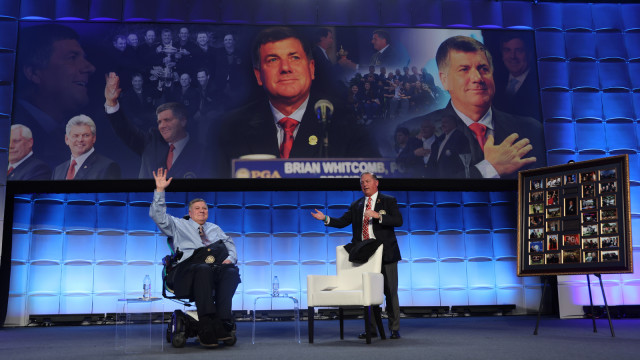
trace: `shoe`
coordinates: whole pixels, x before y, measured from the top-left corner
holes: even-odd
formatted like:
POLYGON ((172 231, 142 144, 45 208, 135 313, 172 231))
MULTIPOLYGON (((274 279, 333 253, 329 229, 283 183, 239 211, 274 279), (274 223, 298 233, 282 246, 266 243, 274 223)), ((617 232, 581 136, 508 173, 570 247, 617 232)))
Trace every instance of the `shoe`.
POLYGON ((231 340, 233 337, 231 333, 233 327, 235 325, 228 321, 222 321, 215 317, 214 322, 215 333, 218 341, 231 340))
POLYGON ((198 323, 198 338, 201 345, 207 347, 218 347, 218 339, 216 334, 214 318, 210 315, 204 315, 198 323))
POLYGON ((390 339, 400 339, 401 337, 400 332, 396 330, 392 330, 391 332, 390 339))
MULTIPOLYGON (((366 339, 366 332, 364 332, 358 335, 358 339, 366 339)), ((378 337, 378 334, 376 333, 372 333, 371 336, 371 338, 375 338, 378 337)))

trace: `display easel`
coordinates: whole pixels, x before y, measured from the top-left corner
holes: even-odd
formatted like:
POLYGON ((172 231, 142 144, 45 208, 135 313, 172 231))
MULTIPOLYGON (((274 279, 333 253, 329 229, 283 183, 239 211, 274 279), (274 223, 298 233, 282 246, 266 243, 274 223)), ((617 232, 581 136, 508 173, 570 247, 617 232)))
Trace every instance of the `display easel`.
MULTIPOLYGON (((543 287, 537 318, 536 326, 533 334, 538 336, 538 332, 542 309, 545 295, 549 280, 549 276, 543 276, 544 280, 543 287)), ((612 337, 615 337, 614 329, 613 328, 608 305, 601 276, 601 274, 594 274, 599 280, 606 311, 608 319, 610 329, 612 337)), ((593 332, 597 333, 596 323, 595 321, 593 301, 592 297, 589 274, 586 274, 592 318, 593 326, 593 332)))

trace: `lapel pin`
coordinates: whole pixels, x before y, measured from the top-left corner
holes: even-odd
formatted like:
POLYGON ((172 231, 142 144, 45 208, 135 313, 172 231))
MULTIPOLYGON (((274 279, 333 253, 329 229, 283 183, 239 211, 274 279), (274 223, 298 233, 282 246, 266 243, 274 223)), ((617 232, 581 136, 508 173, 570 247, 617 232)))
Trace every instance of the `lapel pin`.
POLYGON ((311 135, 308 140, 309 141, 309 145, 315 146, 316 144, 317 146, 318 140, 317 136, 313 135, 311 135))

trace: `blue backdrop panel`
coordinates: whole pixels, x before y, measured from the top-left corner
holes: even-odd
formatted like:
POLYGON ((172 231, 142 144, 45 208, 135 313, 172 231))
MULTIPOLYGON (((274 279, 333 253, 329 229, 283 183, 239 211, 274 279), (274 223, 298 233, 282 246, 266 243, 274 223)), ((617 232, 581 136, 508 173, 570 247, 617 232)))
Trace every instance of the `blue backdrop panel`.
POLYGON ((244 193, 244 206, 254 206, 258 205, 269 206, 271 205, 271 199, 272 193, 268 191, 248 191, 244 193))
POLYGON ((617 61, 615 62, 599 62, 599 66, 600 88, 605 90, 612 89, 627 89, 631 87, 628 70, 627 63, 622 61, 617 61))
POLYGON ((457 230, 461 231, 463 230, 462 211, 461 207, 444 207, 440 206, 436 208, 436 225, 437 231, 457 230))
POLYGON ((67 203, 64 209, 64 227, 65 231, 76 230, 95 230, 97 223, 97 210, 94 204, 89 205, 85 204, 75 204, 67 203))
POLYGON ((112 203, 114 204, 102 204, 97 207, 97 230, 100 231, 122 229, 127 229, 127 221, 128 207, 124 204, 112 203))
POLYGON ((503 17, 503 10, 501 2, 483 2, 475 1, 471 3, 472 25, 476 27, 485 28, 501 28, 503 25, 502 21, 503 17))
POLYGON ((61 264, 45 263, 41 263, 39 264, 30 264, 30 274, 28 282, 28 291, 29 295, 59 295, 60 291, 61 269, 61 264))
POLYGON ((55 262, 59 263, 62 259, 62 254, 63 234, 54 232, 45 232, 41 233, 33 233, 31 240, 31 243, 29 259, 32 262, 55 262))
POLYGON ((492 203, 497 204, 495 203, 515 202, 517 198, 517 196, 516 192, 502 191, 500 192, 490 192, 490 198, 492 203))
POLYGON ((408 191, 408 202, 413 205, 417 205, 424 204, 433 205, 435 202, 435 193, 431 191, 408 191))
POLYGON ((215 208, 215 219, 218 224, 224 224, 223 230, 227 233, 242 233, 243 227, 243 208, 215 208))
POLYGON ((458 10, 468 6, 468 1, 462 0, 441 0, 442 4, 443 13, 442 14, 442 25, 446 27, 469 27, 472 23, 472 13, 469 11, 460 11, 458 10))
MULTIPOLYGON (((411 257, 412 260, 419 260, 430 259, 434 261, 439 258, 438 249, 437 237, 435 233, 414 233, 410 235, 411 257)), ((404 259, 407 259, 407 256, 402 255, 404 259)))
POLYGON ((244 193, 235 191, 226 191, 222 192, 216 192, 216 206, 242 206, 244 202, 243 201, 243 197, 244 193))
MULTIPOLYGON (((324 206, 327 202, 326 191, 305 191, 299 193, 299 204, 302 206, 324 206)), ((330 206, 335 204, 329 203, 330 206)))
POLYGON ((126 262, 154 263, 156 250, 156 238, 155 234, 143 233, 134 234, 134 235, 128 234, 126 240, 126 262))
POLYGON ((26 263, 29 258, 29 249, 31 242, 31 233, 22 231, 14 231, 12 234, 12 246, 11 261, 14 263, 26 263))
POLYGON ((414 276, 412 283, 412 288, 415 290, 424 290, 428 289, 431 290, 440 288, 440 284, 439 263, 436 261, 415 261, 411 263, 411 270, 413 274, 419 274, 419 276, 414 276))
POLYGON ((350 25, 373 26, 377 26, 381 25, 380 10, 378 4, 372 5, 370 1, 366 0, 351 0, 348 4, 350 12, 350 25))
POLYGON ((640 4, 625 4, 622 13, 622 17, 625 30, 635 30, 640 29, 640 4))
POLYGON ((72 293, 81 293, 88 296, 93 290, 93 264, 70 264, 62 266, 61 281, 61 293, 65 294, 72 293))
POLYGON ((133 205, 133 204, 128 207, 127 217, 128 231, 140 231, 155 232, 157 228, 156 225, 150 217, 149 214, 149 209, 148 205, 139 204, 133 205))
POLYGON ((494 254, 493 251, 493 243, 492 234, 489 232, 475 232, 471 233, 465 233, 465 251, 467 258, 472 259, 477 258, 481 258, 492 259, 494 254))
POLYGON ((467 206, 463 207, 464 229, 465 231, 476 230, 491 230, 491 217, 486 215, 489 213, 489 206, 483 205, 485 206, 480 205, 476 206, 467 206))
POLYGON ((322 5, 317 8, 318 14, 318 23, 326 26, 329 25, 348 25, 349 21, 350 9, 346 7, 344 1, 338 0, 325 0, 322 5))
POLYGON ((280 263, 284 262, 289 263, 293 263, 297 264, 300 260, 300 255, 299 251, 300 247, 299 242, 300 238, 297 235, 293 236, 275 236, 270 240, 272 241, 271 248, 271 260, 275 263, 280 263))
MULTIPOLYGON (((244 233, 263 233, 267 234, 272 232, 271 227, 271 210, 268 208, 247 208, 243 210, 244 222, 244 233)), ((226 224, 226 222, 220 221, 220 224, 226 224)))
POLYGON ((605 120, 618 119, 634 120, 636 118, 633 106, 633 98, 631 92, 606 92, 602 94, 603 110, 605 120))
POLYGON ((123 2, 119 1, 107 0, 90 0, 89 18, 92 20, 103 21, 118 21, 122 19, 123 2))
POLYGON ((462 201, 461 192, 457 191, 448 191, 444 192, 435 192, 435 203, 438 205, 448 205, 446 204, 455 205, 459 205, 462 201))
POLYGON ((541 100, 544 118, 547 119, 564 119, 569 120, 573 119, 571 93, 562 91, 541 91, 541 100))
POLYGON ((412 10, 413 24, 416 26, 438 26, 442 25, 442 5, 440 1, 428 1, 414 0, 412 4, 412 10))
POLYGON ((155 19, 156 5, 156 0, 123 0, 124 4, 124 13, 123 17, 125 21, 150 21, 155 19))
POLYGON ((605 124, 606 131, 605 132, 609 151, 614 151, 635 152, 638 147, 636 134, 637 128, 637 124, 629 121, 630 122, 609 122, 605 124))
POLYGON ((563 4, 562 12, 563 18, 563 28, 567 30, 578 29, 582 29, 589 30, 593 27, 591 15, 591 10, 589 5, 581 4, 563 4))
POLYGON ((298 206, 298 191, 273 191, 272 196, 274 206, 298 206))
POLYGON ((272 245, 271 240, 271 236, 267 235, 260 235, 257 234, 253 235, 248 235, 244 237, 244 254, 245 264, 257 263, 261 263, 266 264, 271 263, 272 256, 271 251, 272 245))
POLYGON ((522 279, 516 275, 516 258, 502 258, 496 260, 495 263, 496 285, 499 287, 507 287, 522 286, 522 279))
POLYGON ((473 306, 474 305, 493 305, 497 304, 497 294, 495 288, 470 288, 469 291, 469 305, 473 306))
MULTIPOLYGON (((297 221, 299 218, 300 232, 301 234, 310 233, 325 233, 327 229, 336 229, 332 228, 326 227, 322 221, 317 220, 311 216, 311 212, 315 212, 315 209, 321 211, 327 215, 330 213, 323 208, 309 207, 305 207, 298 209, 294 210, 300 215, 296 215, 295 218, 297 221)), ((340 213, 339 217, 345 210, 339 209, 335 211, 340 213)), ((292 219, 279 219, 279 221, 292 221, 292 219)), ((297 222, 296 224, 291 224, 289 225, 297 226, 297 222)), ((331 213, 334 213, 332 210, 331 213)))
POLYGON ((63 245, 62 262, 76 262, 91 263, 94 261, 95 241, 95 232, 81 231, 79 232, 72 232, 64 234, 63 241, 63 245))
POLYGON ((565 34, 566 48, 566 54, 568 59, 596 59, 596 46, 595 35, 591 32, 568 32, 565 34))
POLYGON ((120 263, 124 261, 126 254, 126 237, 124 233, 108 232, 103 233, 96 234, 95 258, 98 263, 103 262, 111 262, 120 263))
POLYGON ((563 20, 562 16, 563 12, 562 4, 555 3, 551 3, 544 2, 535 5, 537 6, 532 7, 534 26, 537 29, 563 29, 563 20))
POLYGON ((593 20, 593 26, 595 30, 620 30, 624 29, 624 27, 620 10, 620 6, 617 4, 592 4, 591 6, 592 12, 591 17, 593 20))
POLYGON ((465 247, 464 234, 455 232, 441 232, 436 235, 438 247, 438 257, 443 260, 452 259, 463 259, 466 257, 465 252, 465 247))
POLYGON ((587 89, 596 90, 599 88, 598 65, 595 61, 569 61, 570 88, 575 89, 587 89))
POLYGON ((39 201, 34 203, 33 212, 33 221, 32 228, 42 230, 57 230, 61 231, 63 229, 64 221, 64 210, 63 208, 64 204, 60 202, 39 201))
POLYGON ((604 124, 598 121, 586 121, 584 122, 576 122, 576 137, 577 141, 576 143, 578 151, 593 150, 606 150, 606 138, 602 136, 604 133, 604 124))
POLYGON ((602 101, 600 92, 572 92, 573 113, 576 120, 589 119, 601 120, 603 118, 602 109, 602 101))
POLYGON ((394 0, 390 1, 385 1, 381 2, 381 24, 387 26, 410 26, 412 22, 412 0, 394 0))
POLYGON ((32 203, 18 200, 14 202, 13 217, 14 221, 13 228, 16 229, 29 230, 31 226, 32 222, 31 217, 32 203))
POLYGON ((462 201, 465 205, 486 204, 490 203, 490 192, 478 192, 466 191, 462 193, 462 201))
POLYGON ((56 3, 55 13, 55 18, 58 20, 87 20, 89 17, 89 7, 90 0, 58 0, 54 2, 56 3))
MULTIPOLYGON (((272 214, 271 221, 272 219, 272 230, 274 234, 281 233, 297 233, 302 230, 299 227, 299 223, 301 226, 301 221, 299 219, 299 209, 295 207, 275 207, 271 210, 272 214)), ((309 215, 307 216, 313 220, 315 220, 309 215)), ((303 216, 306 214, 300 214, 303 216)), ((319 225, 322 225, 321 221, 319 225)))
POLYGON ((563 60, 566 58, 565 41, 565 37, 563 32, 553 31, 538 31, 536 34, 536 50, 539 59, 559 59, 563 60))
POLYGON ((568 64, 565 60, 559 61, 545 61, 543 60, 538 62, 539 74, 539 83, 541 89, 556 88, 569 89, 569 83, 567 75, 569 73, 568 68, 568 64))
POLYGON ((25 1, 21 1, 20 8, 20 18, 25 19, 47 20, 51 20, 55 18, 55 1, 23 0, 25 1))
POLYGON ((503 26, 506 28, 516 28, 529 29, 533 28, 533 20, 531 14, 531 3, 518 1, 502 1, 503 15, 503 26))
POLYGON ((469 289, 480 288, 495 288, 495 272, 494 261, 482 258, 483 259, 470 259, 467 263, 468 283, 469 289))
POLYGON ((545 143, 547 150, 567 150, 574 151, 576 150, 575 137, 575 127, 573 122, 563 121, 546 121, 544 125, 545 139, 545 143))
POLYGON ((491 216, 493 228, 494 230, 511 229, 516 229, 516 217, 512 215, 517 214, 516 204, 512 203, 502 203, 500 204, 493 204, 491 207, 491 216))
POLYGON ((300 260, 303 264, 306 263, 311 263, 320 262, 325 263, 328 261, 327 256, 327 239, 325 235, 305 235, 300 237, 300 260))
POLYGON ((596 45, 597 55, 599 59, 614 59, 625 60, 628 56, 626 51, 623 37, 622 33, 616 32, 601 32, 596 34, 596 45))
POLYGON ((494 257, 497 259, 504 258, 516 258, 516 249, 517 239, 515 231, 495 231, 493 235, 494 257))

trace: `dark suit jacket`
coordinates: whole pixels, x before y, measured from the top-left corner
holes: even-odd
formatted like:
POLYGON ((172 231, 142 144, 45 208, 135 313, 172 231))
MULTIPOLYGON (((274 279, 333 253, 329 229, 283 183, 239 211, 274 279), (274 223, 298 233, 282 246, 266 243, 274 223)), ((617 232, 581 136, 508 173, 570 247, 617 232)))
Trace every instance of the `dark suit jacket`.
POLYGON ((7 177, 7 181, 26 180, 51 180, 51 170, 47 164, 40 160, 36 158, 33 155, 25 160, 10 173, 7 177))
MULTIPOLYGON (((516 178, 518 171, 537 168, 546 166, 546 151, 543 128, 541 123, 533 118, 514 115, 503 112, 492 106, 495 145, 502 143, 506 137, 513 133, 519 133, 519 139, 527 137, 529 139, 533 149, 524 157, 536 157, 536 162, 521 168, 517 171, 511 174, 505 175, 501 178, 516 178)), ((472 159, 470 165, 470 178, 481 178, 482 176, 474 165, 485 159, 484 155, 473 133, 456 114, 450 102, 445 108, 437 110, 422 117, 412 119, 411 121, 416 120, 430 119, 431 121, 438 122, 444 115, 453 116, 457 122, 457 130, 461 132, 467 140, 471 151, 472 159)), ((464 172, 455 177, 465 177, 464 172)))
POLYGON ((378 52, 374 53, 371 58, 370 65, 378 66, 382 66, 386 67, 390 71, 396 68, 402 68, 409 65, 410 59, 408 54, 405 49, 400 46, 390 44, 388 48, 377 57, 378 52))
MULTIPOLYGON (((219 147, 215 152, 220 158, 221 174, 226 177, 231 175, 231 160, 247 154, 271 154, 279 158, 279 149, 277 137, 277 129, 268 100, 264 98, 230 113, 223 118, 219 129, 215 129, 209 138, 218 140, 213 143, 219 147)), ((375 158, 380 156, 377 148, 365 129, 356 125, 353 116, 334 102, 335 110, 328 127, 329 141, 328 153, 330 158, 375 158)), ((317 119, 313 108, 318 98, 311 95, 301 122, 290 153, 290 158, 319 158, 323 156, 323 151, 322 147, 324 136, 321 122, 317 119)))
POLYGON ((494 106, 503 111, 512 114, 531 117, 541 122, 542 118, 540 108, 539 90, 537 73, 535 69, 531 68, 521 86, 515 94, 507 96, 506 91, 508 76, 504 79, 496 79, 496 93, 494 99, 494 106))
MULTIPOLYGON (((141 165, 139 173, 139 178, 153 178, 152 172, 157 170, 159 167, 166 168, 166 161, 169 150, 169 146, 161 135, 157 128, 152 128, 145 132, 131 124, 125 117, 121 110, 111 114, 106 114, 113 128, 116 133, 126 145, 141 156, 141 165)), ((182 178, 209 178, 213 177, 211 162, 207 156, 209 155, 202 145, 197 142, 194 137, 191 137, 187 144, 168 172, 167 177, 182 178)))
POLYGON ((396 157, 396 162, 407 177, 421 177, 423 174, 425 165, 423 156, 416 156, 414 152, 417 149, 423 147, 422 141, 412 136, 408 140, 407 144, 405 146, 396 157))
MULTIPOLYGON (((95 150, 85 161, 75 175, 74 180, 95 180, 116 179, 120 179, 121 173, 119 165, 110 159, 99 154, 95 150)), ((70 161, 69 159, 55 168, 52 179, 55 180, 65 180, 70 165, 70 161)))
MULTIPOLYGON (((394 228, 402 226, 403 220, 395 198, 384 194, 379 193, 373 210, 377 212, 384 210, 381 223, 376 219, 372 219, 373 234, 377 240, 381 240, 384 246, 383 255, 383 264, 393 263, 401 260, 401 256, 394 228)), ((342 228, 352 224, 352 243, 356 244, 362 240, 362 221, 366 197, 362 197, 351 204, 346 212, 339 218, 331 218, 327 226, 342 228)))
POLYGON ((445 144, 441 151, 440 150, 441 145, 447 135, 443 134, 435 140, 431 147, 431 155, 426 167, 427 172, 426 177, 445 178, 453 178, 458 177, 462 174, 465 174, 465 168, 459 154, 470 154, 470 149, 469 142, 459 130, 455 129, 445 144), (441 156, 438 158, 439 151, 441 156))

